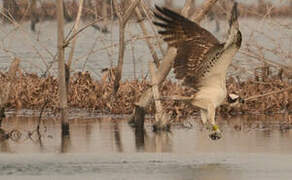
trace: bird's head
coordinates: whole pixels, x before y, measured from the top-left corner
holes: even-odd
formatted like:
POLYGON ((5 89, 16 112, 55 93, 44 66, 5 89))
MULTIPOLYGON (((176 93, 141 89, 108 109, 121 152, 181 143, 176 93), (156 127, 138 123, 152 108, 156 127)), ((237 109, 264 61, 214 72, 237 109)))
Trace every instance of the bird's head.
POLYGON ((230 15, 229 22, 228 38, 227 42, 228 46, 232 44, 235 44, 238 49, 240 48, 242 40, 242 35, 239 29, 238 17, 237 2, 234 2, 230 15))
POLYGON ((244 99, 237 95, 238 94, 231 93, 229 94, 228 95, 227 100, 230 105, 233 106, 239 104, 237 103, 242 103, 240 104, 244 103, 244 99))

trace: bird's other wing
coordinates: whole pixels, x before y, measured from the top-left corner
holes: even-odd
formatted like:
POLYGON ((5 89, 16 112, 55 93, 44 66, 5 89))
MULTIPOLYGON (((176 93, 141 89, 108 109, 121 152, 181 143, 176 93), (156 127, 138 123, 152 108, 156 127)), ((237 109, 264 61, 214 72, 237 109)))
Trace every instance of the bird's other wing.
POLYGON ((169 45, 177 48, 177 55, 175 59, 174 66, 174 70, 176 78, 184 80, 184 84, 188 86, 196 88, 196 85, 204 74, 205 68, 208 64, 204 61, 208 60, 205 58, 210 58, 211 51, 214 51, 214 47, 220 45, 220 42, 209 32, 194 22, 189 20, 175 12, 166 8, 163 8, 156 6, 156 10, 153 12, 155 17, 158 21, 154 21, 153 24, 161 28, 158 32, 162 37, 169 45))

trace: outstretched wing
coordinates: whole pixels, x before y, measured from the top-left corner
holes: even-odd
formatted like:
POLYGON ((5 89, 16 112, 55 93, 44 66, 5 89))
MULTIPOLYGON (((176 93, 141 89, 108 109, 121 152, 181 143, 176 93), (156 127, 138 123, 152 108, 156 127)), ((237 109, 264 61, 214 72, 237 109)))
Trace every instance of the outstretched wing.
POLYGON ((217 39, 209 32, 195 23, 182 16, 177 13, 166 8, 161 8, 156 5, 156 11, 154 11, 154 15, 160 21, 154 21, 153 24, 161 28, 157 33, 161 34, 163 39, 167 42, 169 46, 173 46, 177 48, 177 55, 175 59, 174 66, 174 71, 177 79, 183 79, 185 85, 196 88, 199 85, 197 85, 202 78, 206 72, 207 68, 210 64, 208 63, 207 59, 215 55, 218 48, 214 47, 223 47, 217 39))

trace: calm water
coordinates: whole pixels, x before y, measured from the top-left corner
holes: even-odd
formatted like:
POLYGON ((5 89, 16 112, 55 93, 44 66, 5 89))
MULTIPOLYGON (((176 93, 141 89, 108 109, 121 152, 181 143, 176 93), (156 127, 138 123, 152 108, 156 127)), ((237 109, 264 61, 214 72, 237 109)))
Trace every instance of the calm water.
MULTIPOLYGON (((30 32, 30 23, 26 22, 16 26, 5 24, 0 25, 0 70, 6 71, 15 56, 21 59, 21 67, 24 72, 34 72, 43 74, 51 64, 53 65, 50 69, 51 74, 55 75, 57 68, 57 64, 55 60, 57 43, 56 30, 57 24, 53 21, 47 21, 37 24, 37 32, 30 32)), ((247 56, 247 47, 257 55, 278 63, 287 65, 291 65, 292 62, 288 55, 292 53, 292 39, 291 18, 275 19, 264 18, 262 19, 240 19, 240 28, 243 35, 243 44, 241 49, 234 59, 234 63, 237 68, 231 67, 230 70, 233 74, 241 77, 253 74, 253 69, 260 63, 251 56, 247 56), (263 49, 258 49, 258 47, 266 47, 263 49), (251 71, 245 71, 246 68, 251 71)), ((111 67, 116 65, 118 56, 119 27, 117 21, 108 26, 110 33, 104 34, 90 27, 85 30, 78 36, 72 69, 73 73, 79 71, 90 71, 94 78, 100 78, 102 69, 111 67)), ((148 72, 148 66, 149 62, 152 58, 139 26, 136 22, 130 21, 126 29, 126 37, 127 45, 125 51, 123 74, 123 79, 129 79, 145 77, 148 72)), ((228 27, 227 21, 220 21, 220 32, 215 32, 215 22, 211 22, 206 20, 200 24, 206 28, 222 41, 224 41, 228 27)), ((149 23, 146 22, 152 42, 155 46, 160 58, 162 58, 161 53, 156 45, 156 39, 152 37, 154 34, 149 23)), ((65 33, 67 36, 74 24, 68 22, 65 26, 65 33)), ((66 50, 66 57, 68 57, 70 46, 66 50)), ((84 26, 89 22, 82 22, 80 27, 84 26)), ((171 73, 169 77, 174 77, 171 73)), ((167 46, 163 46, 165 50, 167 46)))
POLYGON ((79 179, 83 178, 90 179, 168 179, 179 180, 200 179, 204 180, 215 179, 219 180, 244 179, 292 179, 292 130, 284 114, 277 117, 239 117, 223 120, 219 117, 219 122, 224 133, 223 139, 216 141, 211 141, 208 137, 208 132, 202 129, 196 117, 190 118, 188 128, 178 125, 174 125, 171 132, 155 134, 151 129, 152 119, 147 120, 144 133, 137 133, 127 125, 126 117, 107 117, 94 114, 86 115, 86 114, 70 119, 71 137, 63 139, 60 136, 59 120, 47 118, 41 127, 41 142, 34 131, 38 118, 27 116, 10 114, 8 118, 3 122, 3 128, 8 131, 14 129, 18 129, 22 135, 17 141, 11 139, 0 142, 0 179, 79 179))

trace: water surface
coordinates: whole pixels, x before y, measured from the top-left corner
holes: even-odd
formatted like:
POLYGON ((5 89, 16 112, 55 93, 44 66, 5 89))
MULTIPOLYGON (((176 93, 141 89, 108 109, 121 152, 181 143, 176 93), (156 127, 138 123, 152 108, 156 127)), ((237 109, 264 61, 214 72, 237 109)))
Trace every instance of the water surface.
MULTIPOLYGON (((0 25, 0 71, 7 71, 14 57, 21 58, 20 66, 24 72, 44 74, 48 68, 51 75, 55 75, 57 71, 56 55, 57 51, 57 36, 56 29, 58 24, 54 21, 46 21, 37 24, 37 32, 30 32, 30 22, 26 22, 22 23, 18 26, 7 24, 0 25)), ((231 67, 229 71, 241 77, 253 74, 253 69, 261 64, 258 59, 245 54, 259 55, 274 62, 286 65, 291 65, 291 60, 288 56, 292 51, 291 45, 292 39, 291 18, 285 18, 280 19, 272 18, 254 19, 252 18, 240 18, 240 29, 243 35, 243 43, 241 49, 234 59, 234 64, 237 68, 231 67), (249 72, 242 71, 247 68, 249 72)), ((85 30, 78 36, 72 67, 72 73, 82 71, 89 71, 95 79, 101 78, 101 70, 105 68, 109 68, 117 64, 118 54, 119 28, 117 20, 109 25, 109 29, 111 33, 104 34, 90 27, 85 30)), ((127 26, 126 31, 126 44, 123 71, 122 78, 124 80, 147 77, 149 60, 151 61, 152 57, 139 26, 135 21, 130 21, 127 26)), ((215 22, 205 20, 200 24, 216 36, 220 41, 224 42, 228 28, 228 20, 220 20, 220 32, 215 32, 215 22)), ((150 36, 148 37, 154 45, 160 59, 163 57, 157 45, 155 35, 151 27, 149 22, 145 22, 149 32, 150 36)), ((75 23, 65 23, 65 34, 67 36, 75 23)), ((66 60, 70 51, 70 45, 65 52, 66 60)), ((84 27, 88 22, 81 22, 80 27, 84 27)), ((166 51, 166 43, 162 46, 166 51)), ((173 78, 173 73, 168 77, 173 78)))
POLYGON ((8 131, 14 129, 20 130, 22 137, 17 141, 10 139, 0 143, 0 179, 79 179, 83 178, 94 179, 167 179, 175 180, 187 179, 201 179, 205 180, 212 179, 222 180, 241 179, 290 179, 292 175, 292 133, 291 126, 284 115, 273 117, 256 116, 252 117, 219 118, 219 122, 225 136, 219 141, 213 141, 208 138, 208 132, 201 128, 198 117, 190 118, 184 127, 180 125, 174 125, 170 133, 153 133, 151 127, 153 119, 146 120, 145 131, 138 133, 127 125, 126 117, 102 116, 95 115, 71 118, 70 123, 71 133, 70 138, 61 138, 59 121, 49 117, 41 127, 41 142, 34 131, 38 117, 11 115, 3 123, 3 128, 8 131))

